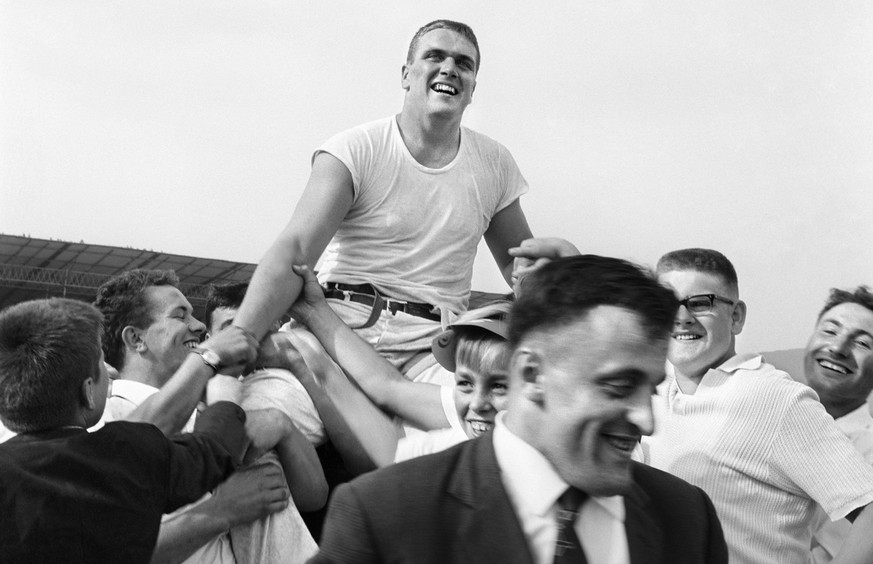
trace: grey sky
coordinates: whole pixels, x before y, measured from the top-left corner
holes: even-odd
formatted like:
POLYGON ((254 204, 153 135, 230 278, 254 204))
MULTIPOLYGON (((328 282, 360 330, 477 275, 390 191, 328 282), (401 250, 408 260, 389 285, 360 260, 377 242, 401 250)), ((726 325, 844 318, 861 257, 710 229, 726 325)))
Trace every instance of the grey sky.
MULTIPOLYGON (((477 31, 483 58, 477 90, 464 122, 508 146, 532 187, 522 201, 535 234, 567 237, 584 251, 652 263, 665 251, 688 246, 716 247, 735 262, 750 313, 739 350, 802 347, 829 287, 873 282, 873 3, 866 1, 742 1, 707 3, 694 1, 442 2, 301 2, 0 0, 0 232, 147 248, 177 253, 256 262, 286 221, 307 179, 311 152, 335 132, 398 112, 401 103, 400 72, 409 40, 419 25, 440 17, 466 21, 477 31)), ((476 289, 505 290, 484 246, 473 281, 476 289)))

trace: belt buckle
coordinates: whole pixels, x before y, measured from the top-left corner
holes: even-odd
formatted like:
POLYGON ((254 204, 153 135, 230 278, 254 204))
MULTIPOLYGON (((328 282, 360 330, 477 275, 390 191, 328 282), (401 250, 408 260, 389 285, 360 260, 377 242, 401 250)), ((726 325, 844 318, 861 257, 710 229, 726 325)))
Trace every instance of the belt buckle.
POLYGON ((392 315, 396 314, 397 308, 397 302, 386 296, 382 296, 384 310, 392 314, 392 315))

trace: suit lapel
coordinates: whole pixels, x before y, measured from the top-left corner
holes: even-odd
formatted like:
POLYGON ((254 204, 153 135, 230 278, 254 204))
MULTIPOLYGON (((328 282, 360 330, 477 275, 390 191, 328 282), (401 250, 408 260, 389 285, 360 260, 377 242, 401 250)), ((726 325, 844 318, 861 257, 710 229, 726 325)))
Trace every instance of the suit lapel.
POLYGON ((660 561, 664 549, 663 542, 663 533, 651 508, 651 501, 648 495, 634 482, 630 492, 624 496, 625 504, 625 527, 631 564, 643 564, 660 561))
POLYGON ((461 560, 477 563, 486 562, 498 562, 510 564, 532 564, 533 560, 525 537, 502 483, 493 447, 492 433, 471 441, 463 456, 459 458, 457 466, 446 491, 460 502, 458 516, 458 543, 461 560))

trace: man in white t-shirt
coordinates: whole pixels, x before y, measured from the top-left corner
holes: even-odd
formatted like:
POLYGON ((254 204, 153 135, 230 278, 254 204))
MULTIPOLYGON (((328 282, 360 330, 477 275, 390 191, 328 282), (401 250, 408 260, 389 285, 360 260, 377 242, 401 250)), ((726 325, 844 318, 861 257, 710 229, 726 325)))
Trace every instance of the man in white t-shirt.
POLYGON ((873 512, 868 505, 873 499, 873 468, 862 459, 826 412, 812 390, 765 362, 760 355, 736 355, 735 342, 745 323, 746 305, 739 297, 737 274, 731 262, 718 251, 697 248, 674 251, 662 256, 657 265, 658 281, 673 289, 681 303, 673 325, 668 356, 667 376, 654 400, 655 434, 642 440, 645 461, 702 488, 712 499, 722 524, 732 564, 792 564, 809 560, 810 526, 816 506, 821 506, 832 520, 855 519, 853 534, 857 536, 843 546, 854 557, 842 561, 873 563, 873 512))
MULTIPOLYGON (((833 289, 817 320, 815 329, 808 342, 804 357, 804 371, 808 385, 816 391, 828 414, 832 416, 840 430, 844 433, 867 462, 873 464, 873 420, 867 400, 873 388, 873 294, 863 285, 852 291, 833 289)), ((820 508, 816 514, 813 527, 812 556, 815 564, 830 563, 839 550, 850 528, 846 519, 832 522, 820 508)))
POLYGON ((431 340, 443 330, 452 316, 467 309, 474 256, 483 235, 506 281, 510 284, 514 260, 508 251, 532 236, 518 198, 527 191, 527 184, 506 147, 461 125, 464 110, 471 103, 480 64, 480 53, 476 37, 466 24, 439 19, 422 27, 413 37, 400 78, 405 94, 402 111, 395 116, 360 126, 336 136, 315 151, 308 184, 288 224, 259 263, 248 292, 234 323, 262 338, 273 321, 287 310, 301 291, 301 280, 292 273, 292 265, 307 264, 312 268, 324 251, 320 280, 339 315, 409 378, 436 364, 429 352, 431 340))

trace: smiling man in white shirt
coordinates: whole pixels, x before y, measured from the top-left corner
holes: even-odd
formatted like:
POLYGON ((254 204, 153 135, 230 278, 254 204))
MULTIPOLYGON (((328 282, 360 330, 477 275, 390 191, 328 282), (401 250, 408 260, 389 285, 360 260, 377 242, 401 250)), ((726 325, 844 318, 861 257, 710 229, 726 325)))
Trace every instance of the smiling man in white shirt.
POLYGON ((670 340, 668 374, 655 400, 656 432, 642 441, 646 461, 703 489, 712 499, 724 528, 732 564, 792 564, 809 560, 811 518, 817 506, 821 506, 832 520, 857 517, 843 562, 873 563, 873 511, 868 506, 873 500, 873 471, 837 428, 812 391, 764 361, 761 355, 736 355, 736 336, 743 330, 747 305, 740 299, 736 271, 728 259, 716 250, 693 248, 669 252, 658 261, 658 279, 673 290, 680 301, 670 340))
MULTIPOLYGON (((807 383, 816 391, 828 414, 833 417, 838 428, 844 433, 867 462, 873 464, 873 417, 867 400, 873 388, 873 295, 867 287, 861 286, 851 291, 833 289, 817 320, 815 328, 808 342, 804 357, 804 370, 807 383)), ((846 519, 832 522, 820 508, 814 517, 812 548, 814 564, 830 563, 839 550, 850 528, 846 519)))
POLYGON ((446 450, 374 471, 338 488, 331 502, 319 553, 313 563, 407 563, 500 562, 506 564, 552 564, 556 557, 608 564, 694 563, 725 564, 728 556, 715 510, 703 491, 679 479, 630 459, 639 438, 652 432, 652 391, 663 378, 668 334, 678 304, 672 294, 639 267, 618 259, 587 255, 555 260, 528 274, 509 318, 511 384, 507 410, 499 416, 494 431, 446 450), (563 501, 572 495, 577 499, 572 508, 563 501))

